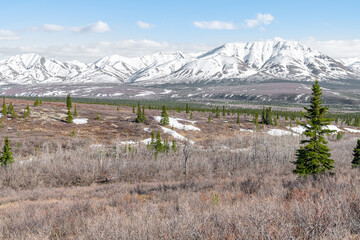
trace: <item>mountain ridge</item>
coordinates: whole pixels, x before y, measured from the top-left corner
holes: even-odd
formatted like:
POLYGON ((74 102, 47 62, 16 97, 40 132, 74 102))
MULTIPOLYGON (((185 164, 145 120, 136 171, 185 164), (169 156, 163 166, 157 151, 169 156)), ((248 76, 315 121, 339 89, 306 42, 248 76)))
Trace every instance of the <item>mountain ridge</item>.
POLYGON ((33 53, 13 56, 5 60, 0 61, 0 84, 38 84, 45 83, 50 84, 60 83, 64 84, 87 83, 129 83, 151 85, 166 83, 198 82, 221 81, 229 79, 235 79, 239 81, 255 80, 260 81, 271 79, 298 81, 350 79, 360 79, 360 59, 347 59, 336 60, 305 45, 295 41, 279 40, 268 40, 270 41, 227 43, 204 53, 194 54, 177 51, 173 52, 159 52, 151 55, 129 58, 118 55, 105 56, 92 63, 87 64, 77 61, 63 62, 53 59, 48 59, 33 53))

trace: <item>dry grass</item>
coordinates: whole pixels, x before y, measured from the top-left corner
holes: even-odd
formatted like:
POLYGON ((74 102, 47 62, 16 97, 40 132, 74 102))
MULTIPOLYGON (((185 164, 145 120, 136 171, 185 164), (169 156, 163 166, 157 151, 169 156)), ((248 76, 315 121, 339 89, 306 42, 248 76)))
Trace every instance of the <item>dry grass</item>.
POLYGON ((359 171, 350 167, 351 153, 355 140, 351 135, 346 136, 340 141, 329 141, 336 163, 336 174, 332 176, 322 176, 315 178, 299 179, 291 173, 295 150, 298 146, 299 139, 291 136, 273 137, 259 133, 251 135, 246 135, 214 141, 207 147, 194 145, 189 148, 190 157, 188 163, 187 176, 184 175, 184 156, 181 145, 177 153, 162 154, 157 158, 143 146, 136 146, 134 152, 125 152, 124 146, 116 142, 108 146, 93 147, 88 143, 78 139, 69 140, 65 146, 48 143, 43 146, 45 150, 33 157, 32 161, 17 161, 12 167, 0 169, 0 239, 314 239, 354 239, 360 236, 360 182, 359 171))

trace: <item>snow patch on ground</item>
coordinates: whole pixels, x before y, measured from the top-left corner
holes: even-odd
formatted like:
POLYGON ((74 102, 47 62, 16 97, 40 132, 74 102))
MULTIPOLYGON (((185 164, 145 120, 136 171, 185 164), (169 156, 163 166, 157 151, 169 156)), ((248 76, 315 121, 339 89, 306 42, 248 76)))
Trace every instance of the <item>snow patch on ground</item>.
POLYGON ((253 132, 253 130, 251 129, 241 129, 238 131, 243 132, 253 132))
MULTIPOLYGON (((307 129, 303 126, 298 126, 294 127, 286 127, 290 130, 299 134, 303 134, 306 130, 307 129)), ((326 129, 332 130, 337 132, 342 131, 344 130, 338 128, 337 126, 333 125, 329 125, 323 128, 326 129)))
POLYGON ((298 134, 288 131, 279 129, 272 129, 267 132, 269 135, 276 136, 292 135, 294 135, 298 136, 298 134))
POLYGON ((172 92, 172 90, 164 89, 164 92, 160 93, 162 95, 168 94, 172 92))
POLYGON ((151 95, 155 94, 155 92, 149 91, 145 91, 140 93, 136 95, 135 96, 135 97, 139 97, 151 95))
MULTIPOLYGON (((161 127, 165 134, 166 133, 172 135, 174 138, 185 141, 187 141, 189 140, 175 131, 165 127, 161 127)), ((194 144, 194 141, 190 141, 192 140, 188 141, 192 144, 194 144)))
POLYGON ((87 118, 76 118, 78 119, 73 119, 73 123, 78 124, 85 124, 89 121, 88 120, 87 118))
POLYGON ((344 129, 352 133, 360 133, 360 130, 357 129, 345 128, 344 129))
MULTIPOLYGON (((182 130, 186 130, 201 131, 201 129, 196 127, 192 125, 186 125, 178 122, 178 120, 185 121, 187 120, 173 118, 169 117, 169 126, 172 127, 182 130)), ((161 121, 162 117, 160 116, 154 116, 154 119, 159 122, 161 121)))

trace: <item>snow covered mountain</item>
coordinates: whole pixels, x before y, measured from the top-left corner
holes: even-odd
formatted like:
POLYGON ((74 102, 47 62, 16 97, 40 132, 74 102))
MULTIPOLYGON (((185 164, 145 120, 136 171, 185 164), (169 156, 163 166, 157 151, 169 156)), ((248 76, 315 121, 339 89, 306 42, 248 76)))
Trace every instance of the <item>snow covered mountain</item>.
POLYGON ((144 84, 175 83, 201 81, 244 80, 259 80, 278 79, 298 81, 312 80, 316 78, 321 80, 352 79, 360 79, 360 59, 337 61, 328 56, 297 42, 282 40, 242 43, 228 43, 203 54, 187 54, 180 52, 161 52, 151 55, 133 58, 128 58, 116 55, 108 56, 90 64, 86 64, 75 61, 69 62, 63 62, 47 59, 36 54, 17 55, 6 60, 0 61, 0 84, 8 84, 61 83, 65 84, 82 83, 131 83, 144 84))
POLYGON ((360 58, 351 58, 347 59, 341 59, 341 62, 348 68, 352 71, 358 74, 360 74, 360 58))

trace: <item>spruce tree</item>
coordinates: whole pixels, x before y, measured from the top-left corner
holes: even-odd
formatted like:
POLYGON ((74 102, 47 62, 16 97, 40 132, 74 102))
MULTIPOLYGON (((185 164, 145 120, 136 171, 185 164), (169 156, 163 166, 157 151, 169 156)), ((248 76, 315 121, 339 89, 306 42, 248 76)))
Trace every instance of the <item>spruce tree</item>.
POLYGON ((71 112, 71 111, 72 110, 68 109, 66 120, 67 123, 72 123, 73 122, 73 118, 71 112))
POLYGON ((186 103, 186 113, 188 114, 190 112, 190 108, 188 103, 186 103))
POLYGON ((226 110, 224 105, 222 111, 222 116, 226 116, 226 110))
POLYGON ((66 103, 66 107, 69 109, 73 108, 72 107, 72 103, 70 94, 67 95, 66 103))
POLYGON ((96 120, 100 120, 99 112, 97 112, 96 120))
POLYGON ((322 91, 317 80, 312 87, 312 94, 310 107, 303 107, 306 111, 303 115, 307 121, 307 123, 299 123, 306 129, 304 135, 310 139, 301 140, 301 144, 307 144, 296 151, 297 160, 293 162, 296 166, 296 169, 292 171, 297 174, 305 176, 311 174, 324 173, 333 169, 334 160, 331 159, 331 154, 324 136, 334 132, 325 127, 331 123, 331 120, 324 117, 328 109, 327 107, 323 106, 323 101, 321 97, 322 91))
POLYGON ((27 117, 31 117, 30 116, 31 113, 30 108, 28 104, 26 108, 27 114, 26 113, 27 117))
POLYGON ((78 116, 77 109, 77 107, 75 103, 74 110, 74 114, 73 114, 76 118, 78 116))
POLYGON ((266 122, 265 124, 269 125, 273 125, 272 116, 272 108, 270 107, 266 109, 266 122))
POLYGON ((351 161, 353 167, 360 167, 360 139, 358 139, 357 142, 357 144, 353 151, 353 155, 354 157, 352 161, 352 163, 351 161))
POLYGON ((37 98, 36 101, 34 103, 34 107, 37 107, 39 104, 39 100, 37 98))
POLYGON ((143 122, 144 120, 141 109, 140 104, 138 101, 137 115, 136 122, 139 123, 143 122))
POLYGON ((152 131, 151 135, 150 148, 154 149, 155 147, 155 140, 154 131, 152 131))
POLYGON ((40 99, 39 104, 42 105, 43 104, 42 99, 40 99))
POLYGON ((12 148, 10 147, 10 143, 8 138, 7 135, 4 141, 4 145, 3 150, 1 153, 0 160, 1 166, 6 166, 12 164, 14 161, 14 159, 12 155, 12 148))
POLYGON ((216 108, 216 118, 220 118, 220 113, 218 105, 216 108))
POLYGON ((240 124, 240 115, 238 111, 237 115, 237 119, 236 123, 239 124, 240 124))
POLYGON ((211 122, 211 115, 209 114, 208 118, 208 122, 211 122))
POLYGON ((2 114, 4 117, 7 115, 7 109, 5 101, 5 95, 3 98, 2 114))
POLYGON ((176 144, 174 139, 173 141, 172 139, 172 147, 171 145, 173 152, 176 152, 177 150, 176 144))
POLYGON ((143 121, 147 120, 146 119, 145 111, 145 107, 143 105, 142 109, 142 113, 143 121))
POLYGON ((162 141, 161 142, 161 137, 160 132, 157 132, 157 134, 155 144, 155 150, 158 154, 159 153, 164 151, 164 147, 162 141))
POLYGON ((190 120, 194 119, 193 118, 193 113, 191 113, 190 116, 190 120))
POLYGON ((166 107, 165 104, 162 108, 162 110, 161 117, 162 117, 160 121, 160 124, 165 126, 168 125, 169 125, 169 117, 167 113, 166 107))
POLYGON ((263 124, 267 124, 266 121, 266 110, 264 106, 263 107, 261 118, 261 123, 263 124))

